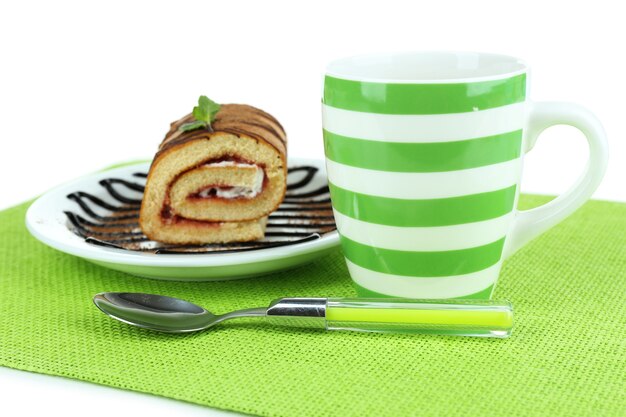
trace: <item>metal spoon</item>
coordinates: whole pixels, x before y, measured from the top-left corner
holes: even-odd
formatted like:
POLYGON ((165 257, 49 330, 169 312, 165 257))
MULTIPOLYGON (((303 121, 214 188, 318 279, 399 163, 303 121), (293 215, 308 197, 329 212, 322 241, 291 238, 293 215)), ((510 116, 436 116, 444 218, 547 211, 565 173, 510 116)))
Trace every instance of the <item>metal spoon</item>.
POLYGON ((512 328, 512 309, 510 303, 487 300, 431 300, 338 298, 283 298, 275 300, 267 307, 246 309, 216 315, 197 305, 180 299, 153 294, 114 292, 104 292, 94 296, 93 301, 98 308, 110 317, 131 325, 161 332, 176 333, 192 332, 208 329, 225 320, 247 317, 263 317, 279 325, 294 327, 375 332, 422 333, 491 337, 508 337, 512 328))

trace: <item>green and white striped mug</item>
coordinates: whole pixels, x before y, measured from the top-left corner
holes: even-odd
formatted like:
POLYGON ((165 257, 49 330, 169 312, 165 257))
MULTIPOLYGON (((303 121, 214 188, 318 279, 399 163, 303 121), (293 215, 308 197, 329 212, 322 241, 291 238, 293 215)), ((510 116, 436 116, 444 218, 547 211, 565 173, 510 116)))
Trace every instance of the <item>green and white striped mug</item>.
POLYGON ((361 56, 336 60, 327 67, 323 93, 323 120, 326 161, 333 208, 345 258, 359 295, 416 298, 490 298, 504 260, 529 241, 567 217, 585 202, 599 185, 606 169, 608 150, 603 128, 593 115, 579 106, 566 103, 533 103, 526 98, 528 67, 518 59, 500 55, 473 53, 429 52, 361 56), (541 131, 557 123, 575 126, 586 135, 589 145, 589 159, 583 175, 571 189, 546 205, 527 211, 516 210, 524 154, 531 149, 541 131))

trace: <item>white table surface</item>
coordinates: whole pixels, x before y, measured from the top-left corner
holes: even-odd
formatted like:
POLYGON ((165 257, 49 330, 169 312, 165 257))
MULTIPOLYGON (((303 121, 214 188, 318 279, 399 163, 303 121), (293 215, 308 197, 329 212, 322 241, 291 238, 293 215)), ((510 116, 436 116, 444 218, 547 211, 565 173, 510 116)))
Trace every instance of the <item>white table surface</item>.
MULTIPOLYGON (((290 155, 309 157, 323 157, 319 100, 321 76, 325 63, 336 57, 374 51, 436 49, 481 50, 520 56, 532 65, 532 99, 572 101, 585 104, 603 121, 611 144, 611 162, 604 181, 594 198, 626 201, 626 137, 623 72, 626 60, 620 40, 626 37, 617 2, 580 6, 569 1, 526 2, 523 7, 487 0, 427 3, 395 1, 320 1, 306 5, 295 2, 200 2, 125 1, 87 2, 61 0, 53 2, 39 1, 3 2, 0 7, 0 115, 2 123, 0 161, 0 209, 19 203, 67 180, 118 161, 151 157, 171 121, 190 111, 198 94, 206 94, 217 101, 250 103, 273 113, 284 125, 290 137, 290 155), (19 181, 2 180, 19 175, 19 181)), ((146 415, 157 416, 186 415, 222 416, 234 414, 176 401, 66 379, 0 368, 0 415, 8 415, 146 415)), ((581 133, 569 127, 554 127, 545 132, 525 161, 522 191, 557 195, 572 184, 586 161, 586 145, 581 133)))

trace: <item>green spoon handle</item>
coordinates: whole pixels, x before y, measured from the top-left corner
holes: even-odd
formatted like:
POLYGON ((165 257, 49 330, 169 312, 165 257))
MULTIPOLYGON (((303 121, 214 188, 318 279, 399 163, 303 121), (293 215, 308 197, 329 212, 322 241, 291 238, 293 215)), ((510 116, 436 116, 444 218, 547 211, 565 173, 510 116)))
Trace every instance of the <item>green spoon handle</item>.
POLYGON ((331 330, 351 330, 371 332, 416 333, 451 335, 495 337, 507 337, 511 334, 513 323, 512 305, 505 301, 428 300, 380 299, 344 299, 332 298, 327 300, 326 309, 326 329, 331 330))
POLYGON ((273 302, 267 310, 266 317, 278 325, 301 327, 324 328, 328 330, 345 330, 369 332, 413 333, 504 338, 510 336, 513 325, 513 313, 511 304, 507 301, 479 300, 420 300, 393 298, 374 298, 370 299, 360 298, 283 298, 273 302))

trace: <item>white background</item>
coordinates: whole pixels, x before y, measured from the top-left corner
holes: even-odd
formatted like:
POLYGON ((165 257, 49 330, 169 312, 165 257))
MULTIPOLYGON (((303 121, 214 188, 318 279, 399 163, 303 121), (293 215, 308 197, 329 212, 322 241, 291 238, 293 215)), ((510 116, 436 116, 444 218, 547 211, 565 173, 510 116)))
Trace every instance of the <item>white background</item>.
MULTIPOLYGON (((189 112, 200 94, 205 94, 216 101, 248 103, 273 113, 284 125, 290 138, 290 155, 322 157, 320 106, 321 76, 326 62, 342 56, 372 52, 412 50, 466 50, 502 53, 524 58, 532 67, 531 99, 570 101, 586 105, 602 120, 609 136, 612 156, 607 174, 595 197, 626 201, 626 85, 624 81, 626 66, 624 15, 616 1, 428 1, 317 1, 313 2, 241 1, 135 1, 72 2, 58 1, 5 1, 0 4, 0 209, 32 197, 63 181, 123 160, 152 157, 170 122, 189 112)), ((82 383, 0 369, 0 409, 22 415, 33 412, 74 415, 111 413, 102 404, 114 405, 116 414, 149 413, 156 416, 209 411, 199 407, 82 383)), ((570 127, 554 127, 545 132, 527 158, 522 189, 528 192, 558 194, 572 184, 586 161, 586 144, 581 134, 570 127)))

